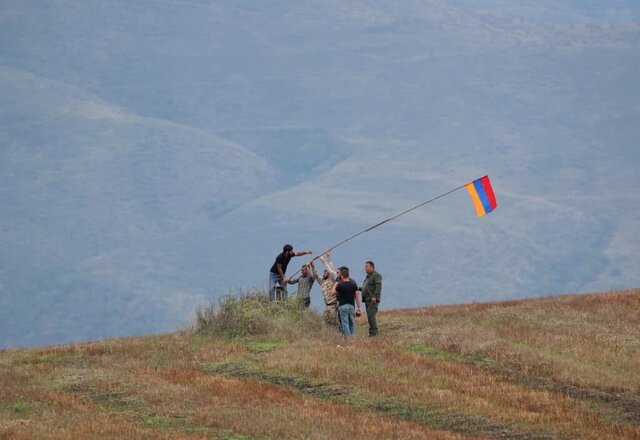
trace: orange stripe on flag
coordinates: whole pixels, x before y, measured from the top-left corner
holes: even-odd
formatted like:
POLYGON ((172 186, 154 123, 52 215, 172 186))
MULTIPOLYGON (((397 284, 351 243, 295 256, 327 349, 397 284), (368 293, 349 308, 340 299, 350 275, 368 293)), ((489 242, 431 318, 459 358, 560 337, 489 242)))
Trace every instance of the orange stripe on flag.
POLYGON ((477 216, 481 217, 486 215, 486 213, 473 182, 472 182, 464 186, 469 192, 477 212, 477 216))

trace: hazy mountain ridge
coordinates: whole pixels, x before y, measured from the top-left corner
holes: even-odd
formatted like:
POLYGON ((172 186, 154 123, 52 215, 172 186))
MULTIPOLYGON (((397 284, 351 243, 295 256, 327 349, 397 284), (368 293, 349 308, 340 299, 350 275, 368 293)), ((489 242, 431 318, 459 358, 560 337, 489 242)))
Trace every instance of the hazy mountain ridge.
POLYGON ((531 1, 517 6, 505 1, 357 2, 304 3, 283 1, 266 5, 250 2, 60 2, 3 2, 0 18, 0 136, 3 156, 0 179, 2 252, 0 268, 1 345, 42 343, 172 329, 200 303, 232 289, 263 284, 273 258, 285 241, 318 252, 347 236, 411 206, 488 173, 498 195, 499 211, 478 221, 463 190, 339 250, 335 258, 351 266, 360 279, 363 259, 374 258, 386 278, 385 308, 633 287, 640 283, 637 255, 640 199, 629 190, 639 162, 640 62, 638 7, 632 2, 531 1), (25 337, 21 320, 39 320, 47 309, 55 312, 25 337))
MULTIPOLYGON (((24 341, 54 341, 70 337, 67 328, 75 328, 79 335, 98 337, 107 331, 116 334, 141 333, 152 327, 168 329, 184 318, 182 301, 181 287, 186 280, 182 260, 189 255, 177 253, 173 243, 199 223, 205 223, 265 190, 274 179, 273 172, 262 158, 237 145, 198 130, 173 123, 136 116, 72 87, 14 70, 2 69, 0 73, 2 96, 2 132, 4 139, 0 197, 4 208, 0 223, 6 232, 3 236, 3 344, 9 344, 17 338, 24 341), (48 315, 40 324, 55 336, 24 334, 21 322, 37 321, 48 315)), ((191 290, 188 308, 194 308, 194 298, 191 290)))
MULTIPOLYGON (((371 103, 381 85, 379 75, 385 72, 387 62, 418 62, 422 65, 443 56, 460 58, 478 51, 514 49, 535 50, 535 39, 544 47, 573 51, 621 40, 626 48, 637 47, 638 22, 612 29, 586 21, 572 25, 577 30, 561 39, 563 24, 554 23, 549 17, 565 17, 561 22, 575 23, 580 13, 567 14, 559 7, 544 6, 537 2, 531 3, 528 9, 548 11, 538 18, 534 14, 529 20, 528 36, 522 39, 523 25, 503 11, 505 3, 491 10, 491 15, 445 2, 396 5, 334 2, 316 9, 290 2, 271 4, 269 8, 221 3, 154 3, 153 13, 142 3, 125 7, 117 2, 104 1, 97 4, 55 3, 32 3, 30 8, 10 4, 2 28, 4 45, 0 46, 6 63, 55 79, 76 84, 141 115, 183 122, 207 130, 245 128, 249 126, 280 125, 308 125, 311 120, 321 127, 328 125, 334 129, 351 126, 358 112, 340 112, 340 93, 371 103), (336 116, 325 121, 332 106, 336 116), (592 38, 587 44, 578 44, 580 38, 592 38)), ((366 128, 370 131, 379 124, 379 120, 366 128)), ((396 75, 398 86, 404 78, 396 75)), ((386 103, 396 101, 385 96, 386 103)))

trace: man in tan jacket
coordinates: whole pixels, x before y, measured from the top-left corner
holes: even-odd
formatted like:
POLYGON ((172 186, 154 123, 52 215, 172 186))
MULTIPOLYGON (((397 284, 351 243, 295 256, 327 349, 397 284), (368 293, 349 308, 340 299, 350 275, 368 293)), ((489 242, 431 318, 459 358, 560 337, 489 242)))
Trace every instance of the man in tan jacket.
POLYGON ((337 275, 332 263, 330 253, 326 252, 326 260, 321 256, 318 258, 323 262, 324 270, 321 278, 312 260, 309 264, 312 269, 313 276, 320 285, 323 293, 323 297, 325 304, 324 318, 326 323, 330 327, 339 328, 338 311, 337 313, 338 306, 336 297, 332 295, 333 288, 336 282, 337 275))

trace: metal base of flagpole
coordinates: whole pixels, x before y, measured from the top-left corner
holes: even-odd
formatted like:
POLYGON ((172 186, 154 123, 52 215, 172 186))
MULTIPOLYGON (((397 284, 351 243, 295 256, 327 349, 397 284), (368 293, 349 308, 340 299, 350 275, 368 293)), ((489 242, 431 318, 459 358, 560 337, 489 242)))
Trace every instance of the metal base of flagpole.
POLYGON ((286 293, 283 286, 281 284, 277 283, 274 290, 274 300, 276 303, 278 302, 282 302, 287 299, 286 298, 286 293))

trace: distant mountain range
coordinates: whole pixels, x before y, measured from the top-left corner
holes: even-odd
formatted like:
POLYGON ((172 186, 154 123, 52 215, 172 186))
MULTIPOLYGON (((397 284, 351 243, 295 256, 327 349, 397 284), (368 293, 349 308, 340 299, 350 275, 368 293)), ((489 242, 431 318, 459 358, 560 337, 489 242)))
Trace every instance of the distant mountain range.
MULTIPOLYGON (((640 6, 634 1, 533 0, 516 5, 507 1, 347 2, 155 1, 125 2, 117 1, 75 2, 2 2, 0 21, 0 347, 44 344, 173 330, 190 320, 195 307, 228 292, 265 284, 269 267, 284 243, 319 252, 347 236, 411 206, 488 173, 492 179, 500 207, 488 217, 477 220, 469 198, 462 190, 337 249, 333 259, 351 267, 357 278, 363 278, 362 262, 373 258, 384 277, 384 308, 638 287, 640 283, 640 199, 633 183, 640 161, 640 6)), ((312 303, 320 305, 320 292, 315 289, 312 303)), ((305 260, 296 259, 290 272, 305 260)))

